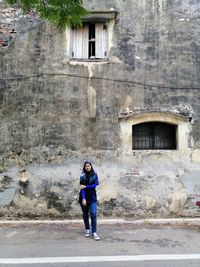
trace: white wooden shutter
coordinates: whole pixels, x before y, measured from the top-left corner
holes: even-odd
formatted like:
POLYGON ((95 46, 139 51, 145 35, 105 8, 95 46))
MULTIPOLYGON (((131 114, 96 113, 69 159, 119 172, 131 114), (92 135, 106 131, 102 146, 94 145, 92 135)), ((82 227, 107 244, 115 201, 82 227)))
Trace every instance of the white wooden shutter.
POLYGON ((96 54, 96 58, 107 58, 108 56, 108 33, 107 28, 106 26, 105 28, 103 23, 96 23, 95 27, 96 35, 96 54))
POLYGON ((71 42, 72 47, 71 51, 72 55, 72 58, 83 59, 89 58, 88 57, 88 25, 84 25, 82 28, 74 29, 72 31, 72 44, 71 42))
POLYGON ((80 51, 78 44, 80 43, 80 35, 82 38, 82 29, 73 29, 72 32, 72 58, 77 58, 81 56, 79 55, 80 51))
POLYGON ((87 59, 88 59, 89 42, 89 28, 87 23, 82 29, 82 40, 83 38, 82 47, 82 58, 87 59))
POLYGON ((108 58, 108 52, 109 54, 108 46, 109 48, 108 41, 108 25, 106 24, 104 24, 105 27, 103 29, 103 48, 104 58, 108 58))

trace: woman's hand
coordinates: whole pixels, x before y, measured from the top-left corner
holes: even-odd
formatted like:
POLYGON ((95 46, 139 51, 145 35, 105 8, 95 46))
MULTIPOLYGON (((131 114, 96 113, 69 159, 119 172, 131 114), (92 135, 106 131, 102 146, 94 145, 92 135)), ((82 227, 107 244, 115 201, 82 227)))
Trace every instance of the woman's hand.
POLYGON ((87 187, 84 185, 80 185, 80 189, 85 189, 87 187))
POLYGON ((85 206, 87 205, 86 199, 83 199, 82 201, 82 205, 85 206))

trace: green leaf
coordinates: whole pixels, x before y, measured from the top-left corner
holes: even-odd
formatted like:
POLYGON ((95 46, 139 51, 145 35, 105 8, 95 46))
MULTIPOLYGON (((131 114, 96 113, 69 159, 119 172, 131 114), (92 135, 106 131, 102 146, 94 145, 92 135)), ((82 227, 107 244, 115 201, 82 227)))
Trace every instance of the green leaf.
POLYGON ((78 27, 82 26, 82 22, 81 18, 88 13, 86 9, 82 7, 82 0, 6 0, 7 4, 14 5, 18 4, 22 9, 24 13, 27 13, 33 10, 43 19, 44 19, 53 23, 60 29, 64 30, 67 26, 74 25, 72 26, 78 27))

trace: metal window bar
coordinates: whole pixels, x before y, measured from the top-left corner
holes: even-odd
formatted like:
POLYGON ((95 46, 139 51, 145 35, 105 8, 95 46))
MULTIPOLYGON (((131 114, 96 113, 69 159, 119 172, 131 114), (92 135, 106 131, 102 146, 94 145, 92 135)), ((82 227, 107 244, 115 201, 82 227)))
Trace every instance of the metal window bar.
POLYGON ((135 150, 159 150, 159 149, 163 150, 167 149, 172 150, 176 149, 176 125, 172 125, 164 123, 156 122, 152 122, 150 123, 144 123, 132 126, 132 149, 135 150))

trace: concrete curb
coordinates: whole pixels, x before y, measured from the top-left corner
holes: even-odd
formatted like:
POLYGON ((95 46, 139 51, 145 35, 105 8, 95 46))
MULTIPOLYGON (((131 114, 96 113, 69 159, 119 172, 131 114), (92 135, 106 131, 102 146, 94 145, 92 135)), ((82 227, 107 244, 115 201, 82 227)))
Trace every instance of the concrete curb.
MULTIPOLYGON (((164 218, 162 219, 146 219, 138 220, 118 219, 100 219, 98 220, 98 224, 105 224, 109 225, 116 224, 130 224, 138 226, 152 225, 157 226, 167 225, 170 226, 200 226, 200 218, 175 218, 177 219, 169 218, 164 218)), ((82 219, 78 219, 74 220, 1 220, 0 223, 0 227, 1 225, 22 224, 61 224, 65 225, 74 224, 81 224, 83 223, 82 219)))

